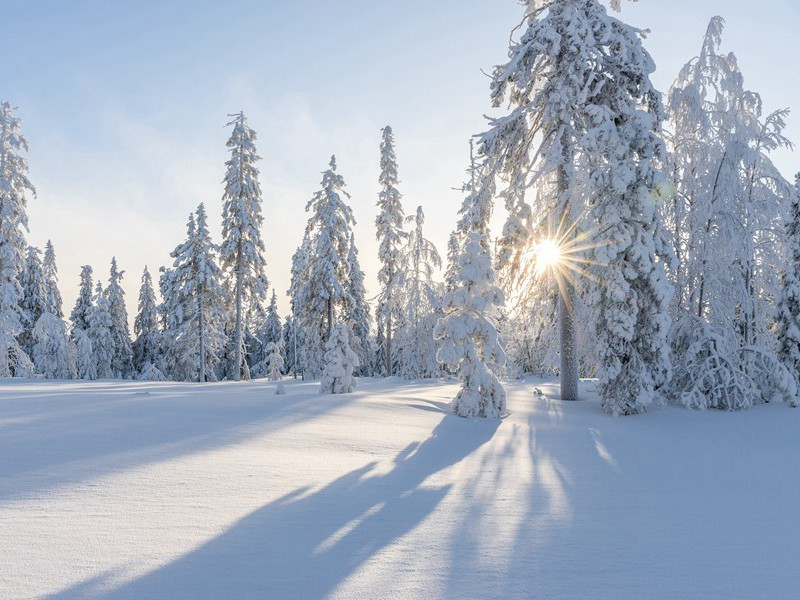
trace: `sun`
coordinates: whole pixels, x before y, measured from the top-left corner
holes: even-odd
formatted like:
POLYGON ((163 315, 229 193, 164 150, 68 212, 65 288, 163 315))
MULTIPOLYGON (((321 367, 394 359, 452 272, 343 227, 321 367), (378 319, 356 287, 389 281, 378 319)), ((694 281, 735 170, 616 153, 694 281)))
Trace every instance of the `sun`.
POLYGON ((562 261, 562 250, 560 245, 556 239, 549 238, 541 241, 537 244, 535 249, 536 271, 542 273, 557 266, 562 261))

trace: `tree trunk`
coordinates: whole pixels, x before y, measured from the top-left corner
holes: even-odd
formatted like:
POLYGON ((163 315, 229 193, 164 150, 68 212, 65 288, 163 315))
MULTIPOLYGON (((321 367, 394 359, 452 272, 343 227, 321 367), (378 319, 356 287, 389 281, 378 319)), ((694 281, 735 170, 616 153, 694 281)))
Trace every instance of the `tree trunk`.
POLYGON ((560 359, 561 363, 560 374, 561 400, 566 401, 574 401, 579 399, 578 384, 578 368, 576 339, 574 323, 574 308, 576 296, 574 286, 566 277, 559 294, 560 359))
POLYGON ((327 334, 326 341, 330 339, 332 332, 333 308, 332 299, 329 297, 327 300, 327 334))
POLYGON ((392 374, 392 312, 390 307, 386 307, 388 312, 387 319, 386 342, 386 374, 389 378, 392 374))

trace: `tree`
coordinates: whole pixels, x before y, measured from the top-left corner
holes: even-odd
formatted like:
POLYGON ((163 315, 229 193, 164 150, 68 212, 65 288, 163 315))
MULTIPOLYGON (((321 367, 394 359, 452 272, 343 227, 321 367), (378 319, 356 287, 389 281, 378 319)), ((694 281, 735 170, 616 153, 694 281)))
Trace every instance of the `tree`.
POLYGON ((113 369, 113 364, 115 353, 115 340, 112 334, 114 323, 110 310, 110 305, 108 296, 104 291, 100 282, 97 281, 94 302, 89 314, 89 325, 88 334, 91 344, 93 360, 96 371, 96 377, 102 379, 110 379, 116 376, 113 369))
POLYGON ((298 365, 299 351, 302 346, 302 332, 296 326, 296 320, 292 315, 287 315, 284 322, 283 331, 283 349, 286 357, 285 364, 287 373, 291 371, 295 379, 297 378, 299 363, 298 365))
POLYGON ((77 378, 85 380, 93 380, 97 379, 97 371, 91 339, 89 335, 88 330, 80 328, 73 328, 72 332, 72 336, 76 350, 76 360, 77 378))
POLYGON ((498 309, 504 302, 503 292, 496 285, 491 253, 489 226, 495 189, 495 176, 490 170, 482 170, 479 182, 465 199, 460 211, 461 216, 457 226, 459 238, 464 241, 459 254, 457 275, 458 287, 444 295, 442 306, 443 313, 434 330, 434 337, 441 342, 436 359, 457 371, 462 386, 452 403, 453 410, 460 416, 471 417, 499 418, 506 411, 506 393, 493 370, 503 368, 505 357, 498 333, 495 317, 498 309))
POLYGON ((158 310, 151 275, 146 265, 142 275, 138 303, 138 311, 134 323, 134 334, 136 338, 132 346, 134 370, 141 375, 148 365, 156 365, 160 358, 160 341, 161 335, 158 323, 158 310))
POLYGON ((58 272, 54 248, 52 243, 49 239, 46 244, 43 262, 43 273, 45 281, 46 291, 46 299, 47 311, 62 319, 64 318, 62 297, 58 285, 58 272))
POLYGON ((796 382, 800 388, 800 172, 795 178, 795 193, 793 197, 791 215, 786 227, 786 236, 789 247, 789 255, 785 270, 782 277, 782 289, 778 304, 777 330, 778 342, 778 356, 795 378, 796 382))
POLYGON ((344 311, 344 319, 350 330, 350 340, 351 346, 359 359, 359 375, 369 375, 369 360, 372 350, 370 343, 370 331, 371 317, 366 297, 366 291, 364 283, 364 275, 358 259, 358 251, 356 247, 353 233, 351 232, 347 259, 348 269, 346 305, 344 311))
POLYGON ((111 368, 115 377, 128 378, 133 375, 133 358, 127 312, 124 297, 124 291, 121 285, 121 281, 124 275, 124 271, 118 270, 115 256, 111 262, 109 284, 105 291, 108 303, 108 308, 111 318, 109 330, 112 340, 113 355, 111 368))
POLYGON ((277 344, 280 351, 283 331, 280 317, 278 313, 277 304, 277 297, 274 289, 271 300, 266 312, 262 317, 256 334, 252 361, 253 367, 253 375, 255 378, 267 376, 270 368, 269 356, 269 352, 268 348, 271 343, 277 344))
POLYGON ((440 286, 433 281, 433 270, 441 267, 441 258, 433 243, 423 236, 424 214, 421 206, 416 209, 416 214, 406 219, 413 225, 402 253, 399 286, 403 293, 399 297, 403 312, 402 329, 397 331, 398 345, 398 375, 411 379, 434 377, 439 369, 436 359, 436 344, 431 333, 439 317, 440 303, 440 286))
POLYGON ((75 350, 70 342, 64 320, 51 312, 45 312, 38 318, 32 333, 33 346, 32 353, 33 359, 37 372, 50 379, 73 379, 77 373, 75 350))
POLYGON ((338 316, 345 311, 349 300, 348 279, 350 272, 349 256, 352 227, 355 223, 351 210, 342 197, 350 198, 344 188, 344 179, 336 171, 336 159, 332 156, 329 169, 324 172, 321 184, 322 189, 315 194, 305 208, 311 213, 305 230, 305 272, 293 273, 293 279, 299 288, 293 299, 301 325, 305 332, 304 365, 313 377, 322 373, 324 342, 329 338, 338 316))
POLYGON ((225 343, 223 327, 223 301, 222 272, 216 261, 217 246, 211 241, 204 205, 199 204, 195 218, 191 214, 187 225, 187 239, 170 254, 174 259, 173 267, 167 280, 172 290, 170 294, 175 304, 172 308, 171 327, 176 353, 181 355, 179 362, 186 365, 189 370, 183 377, 203 382, 208 381, 219 361, 219 355, 225 343))
POLYGON ((23 292, 21 307, 24 320, 23 325, 23 331, 20 337, 20 343, 29 356, 32 356, 34 342, 33 335, 33 330, 41 315, 47 311, 47 293, 40 253, 37 247, 29 246, 27 250, 25 267, 20 279, 23 292))
POLYGON ((28 152, 28 142, 21 132, 21 121, 14 113, 16 109, 4 100, 0 105, 0 377, 17 376, 27 377, 33 370, 32 363, 21 347, 17 338, 23 331, 25 317, 21 305, 23 294, 20 282, 24 268, 26 245, 25 235, 28 225, 26 193, 35 194, 35 189, 27 177, 28 165, 21 152, 28 152))
POLYGON ((262 195, 258 179, 259 172, 254 163, 260 160, 255 147, 256 133, 248 125, 244 115, 241 111, 227 126, 234 126, 227 145, 232 157, 226 162, 225 189, 223 200, 223 242, 220 249, 221 264, 233 281, 235 318, 234 323, 234 380, 241 380, 244 358, 244 319, 249 305, 265 298, 268 282, 264 273, 265 263, 264 255, 265 249, 260 230, 263 221, 262 212, 262 195))
POLYGON ((403 230, 404 216, 401 200, 402 196, 397 188, 398 182, 398 171, 394 145, 394 135, 391 127, 385 126, 382 131, 379 184, 381 185, 378 202, 379 213, 376 222, 376 237, 379 243, 379 259, 382 265, 377 277, 380 287, 376 316, 382 335, 382 343, 377 350, 384 356, 386 376, 392 376, 394 368, 394 361, 392 353, 392 345, 394 334, 394 321, 397 309, 396 297, 398 292, 398 279, 400 268, 400 255, 405 234, 403 230))
POLYGON ((90 326, 89 319, 93 303, 93 288, 94 286, 92 277, 93 271, 91 265, 85 265, 81 268, 79 292, 75 305, 70 315, 72 336, 74 341, 76 338, 74 332, 78 330, 88 331, 90 326))
POLYGON ((334 394, 349 393, 355 390, 356 380, 353 375, 354 369, 359 366, 359 361, 357 356, 350 346, 348 329, 346 325, 339 323, 334 326, 326 343, 325 364, 321 382, 320 394, 334 394))
POLYGON ((284 367, 284 360, 282 354, 281 343, 271 342, 266 346, 267 360, 269 366, 268 373, 268 380, 277 382, 275 394, 280 395, 285 394, 285 390, 281 380, 284 367))

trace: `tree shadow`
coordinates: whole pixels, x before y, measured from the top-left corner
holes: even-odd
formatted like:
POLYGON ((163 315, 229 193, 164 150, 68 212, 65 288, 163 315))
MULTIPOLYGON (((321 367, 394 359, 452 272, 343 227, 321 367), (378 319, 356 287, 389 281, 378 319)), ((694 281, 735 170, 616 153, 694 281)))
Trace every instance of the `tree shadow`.
POLYGON ((259 380, 246 383, 190 384, 127 382, 61 382, 51 385, 36 382, 27 388, 19 384, 0 403, 0 501, 17 499, 62 485, 72 485, 111 473, 118 473, 137 466, 221 447, 318 417, 369 393, 365 391, 320 398, 315 381, 287 385, 288 395, 275 396, 270 385, 259 380))
POLYGON ((88 590, 86 581, 50 597, 59 599, 74 597, 76 593, 111 599, 132 598, 321 598, 330 593, 365 562, 394 541, 415 528, 431 514, 448 492, 450 485, 436 487, 423 485, 427 478, 461 461, 491 439, 500 423, 496 421, 468 421, 448 414, 425 441, 412 443, 397 455, 389 472, 374 472, 377 463, 369 463, 312 492, 301 489, 268 504, 241 519, 224 533, 171 563, 121 586, 110 589, 98 578, 88 590))

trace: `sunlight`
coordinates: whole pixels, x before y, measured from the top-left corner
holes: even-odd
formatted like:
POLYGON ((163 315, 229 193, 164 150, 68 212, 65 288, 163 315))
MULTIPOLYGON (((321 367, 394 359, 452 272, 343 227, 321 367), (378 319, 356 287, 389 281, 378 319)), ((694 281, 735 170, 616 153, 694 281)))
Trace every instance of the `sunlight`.
POLYGON ((539 273, 543 272, 558 265, 562 257, 562 251, 557 239, 548 238, 541 241, 536 247, 536 268, 539 273))

